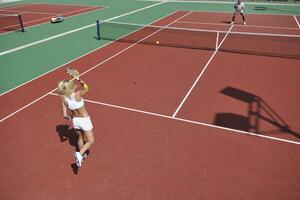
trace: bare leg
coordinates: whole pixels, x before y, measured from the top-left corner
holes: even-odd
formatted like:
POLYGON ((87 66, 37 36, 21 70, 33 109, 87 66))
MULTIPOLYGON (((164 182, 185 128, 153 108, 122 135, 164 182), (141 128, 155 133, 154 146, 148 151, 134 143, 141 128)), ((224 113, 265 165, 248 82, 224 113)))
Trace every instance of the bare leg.
POLYGON ((245 17, 242 12, 241 14, 240 12, 241 17, 242 15, 243 22, 245 25, 245 17))
POLYGON ((86 142, 80 150, 80 154, 82 155, 90 148, 93 143, 94 145, 94 140, 93 131, 91 130, 89 131, 85 131, 84 134, 86 138, 86 142))
POLYGON ((235 20, 236 13, 234 13, 232 17, 232 22, 236 21, 235 20))
POLYGON ((80 130, 76 130, 76 131, 78 138, 78 145, 79 151, 83 148, 84 144, 84 139, 82 134, 80 130))

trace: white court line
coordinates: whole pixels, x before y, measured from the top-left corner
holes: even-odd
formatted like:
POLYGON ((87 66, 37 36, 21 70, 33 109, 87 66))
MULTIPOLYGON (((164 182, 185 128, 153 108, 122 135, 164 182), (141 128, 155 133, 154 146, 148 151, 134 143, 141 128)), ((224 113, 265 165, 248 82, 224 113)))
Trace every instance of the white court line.
MULTIPOLYGON (((155 2, 159 2, 164 1, 170 3, 198 3, 215 4, 233 4, 236 2, 232 1, 204 1, 200 0, 200 1, 193 0, 187 1, 189 0, 135 0, 138 1, 144 1, 155 2)), ((273 3, 255 2, 244 2, 246 6, 247 5, 270 5, 277 6, 275 5, 286 6, 300 6, 300 4, 291 4, 273 3)))
MULTIPOLYGON (((176 20, 174 21, 172 22, 163 27, 162 28, 147 36, 135 43, 117 53, 98 64, 86 71, 80 74, 80 76, 84 75, 85 74, 99 66, 105 63, 115 57, 121 54, 130 48, 136 45, 140 42, 155 34, 163 29, 163 28, 168 26, 176 22, 176 20)), ((24 106, 20 108, 14 112, 5 117, 0 120, 0 124, 1 123, 7 119, 13 116, 26 108, 42 99, 51 93, 56 90, 56 88, 54 89, 35 100, 24 106)), ((183 17, 178 18, 177 20, 179 20, 189 14, 188 12, 187 14, 182 16, 183 17)))
MULTIPOLYGON (((258 28, 275 29, 292 30, 299 30, 299 28, 283 27, 267 26, 251 25, 247 25, 247 27, 254 28, 258 28)), ((200 22, 184 21, 178 21, 177 23, 188 24, 192 24, 207 25, 211 25, 224 26, 228 26, 231 24, 219 23, 208 23, 200 22)), ((235 26, 245 27, 245 25, 239 24, 235 24, 235 26)))
MULTIPOLYGON (((252 32, 244 32, 246 31, 240 32, 232 31, 230 32, 231 34, 246 35, 265 36, 280 37, 294 37, 299 38, 300 36, 300 35, 285 34, 275 33, 270 33, 252 32)), ((200 32, 221 33, 227 33, 227 31, 216 30, 208 29, 189 28, 188 28, 172 26, 170 27, 166 27, 166 29, 175 30, 182 30, 200 32)), ((131 25, 138 26, 145 26, 144 24, 133 23, 123 22, 113 21, 109 21, 109 23, 119 24, 124 25, 128 25, 133 26, 131 25)), ((147 26, 148 27, 159 28, 162 26, 148 25, 147 26)), ((176 24, 178 23, 177 21, 176 24)), ((294 29, 297 30, 299 29, 294 29)), ((191 10, 190 12, 192 12, 191 10)), ((231 26, 230 24, 229 26, 231 26)))
POLYGON ((208 66, 218 51, 219 48, 225 40, 227 36, 233 27, 233 26, 232 24, 230 28, 223 39, 220 44, 214 52, 210 58, 201 72, 197 78, 194 82, 190 89, 187 93, 178 107, 172 116, 174 118, 175 118, 177 114, 187 99, 198 82, 206 70, 208 66))
POLYGON ((297 19, 297 18, 294 14, 293 16, 298 26, 298 29, 300 29, 300 25, 298 20, 297 19))
MULTIPOLYGON (((10 92, 18 88, 35 80, 42 77, 43 76, 44 76, 49 73, 56 70, 57 69, 74 61, 85 56, 94 52, 114 42, 115 41, 112 41, 94 50, 80 56, 72 60, 57 67, 51 70, 46 72, 47 73, 42 74, 39 76, 35 77, 35 78, 28 81, 24 83, 1 94, 0 93, 0 97, 5 94, 10 92)), ((173 12, 168 15, 162 17, 164 17, 164 18, 175 13, 176 11, 173 12)), ((123 36, 121 36, 121 38, 133 33, 134 32, 131 32, 123 36)), ((150 23, 154 23, 162 19, 163 18, 160 18, 158 19, 153 22, 150 23)), ((141 28, 136 30, 135 32, 143 28, 142 26, 141 28)), ((120 38, 116 39, 117 40, 120 38)), ((98 63, 97 65, 99 65, 98 63)))
MULTIPOLYGON (((96 10, 92 10, 87 12, 81 13, 67 17, 65 18, 67 19, 75 17, 80 15, 84 15, 89 13, 96 12, 100 10, 103 10, 109 8, 107 7, 104 7, 100 8, 96 10)), ((35 27, 38 26, 49 23, 49 21, 47 22, 45 22, 34 25, 29 26, 29 28, 35 27)), ((25 24, 30 23, 32 22, 39 21, 42 19, 40 18, 41 19, 31 20, 33 21, 22 23, 25 24)), ((11 33, 13 31, 7 31, 9 32, 0 33, 0 36, 2 36, 2 35, 11 33)), ((92 7, 96 7, 98 6, 94 6, 92 7)), ((50 15, 48 18, 51 17, 50 15)), ((26 31, 26 26, 25 29, 26 31)), ((44 17, 43 19, 45 19, 44 17)))
MULTIPOLYGON (((50 16, 45 17, 34 20, 29 21, 25 22, 22 23, 25 25, 33 22, 40 21, 46 19, 50 19, 50 17, 54 17, 54 16, 59 15, 60 13, 54 13, 56 14, 52 15, 51 13, 47 14, 50 15, 50 16)), ((77 16, 93 12, 95 12, 103 9, 101 8, 94 10, 87 11, 89 12, 81 13, 74 15, 66 17, 66 19, 67 19, 77 16)), ((61 13, 61 14, 63 14, 63 15, 67 15, 73 13, 80 12, 86 10, 88 10, 88 8, 83 9, 69 12, 67 13, 61 13)), ((18 25, 10 25, 12 26, 2 27, 2 29, 9 28, 17 26, 20 26, 18 25)), ((36 26, 44 24, 49 23, 49 21, 44 23, 43 23, 32 26, 30 26, 30 28, 36 26)), ((7 32, 1 33, 0 36, 6 34, 10 32, 11 32, 13 31, 9 31, 7 32)), ((89 9, 93 7, 97 7, 98 6, 93 6, 89 8, 89 9)), ((45 13, 46 16, 47 13, 45 13)), ((26 26, 25 29, 26 31, 26 26)), ((1 57, 1 52, 0 55, 1 57)), ((22 14, 21 12, 20 14, 22 14)))
POLYGON ((30 13, 35 14, 48 14, 53 15, 58 14, 60 13, 46 13, 42 12, 28 11, 15 10, 1 9, 0 8, 0 12, 3 11, 9 12, 13 12, 19 14, 26 14, 27 13, 32 14, 30 13))
POLYGON ((14 112, 1 119, 0 122, 1 123, 7 119, 11 117, 21 111, 35 103, 49 95, 50 93, 55 91, 55 89, 54 89, 49 92, 45 94, 38 98, 26 105, 14 112))
MULTIPOLYGON (((46 3, 40 2, 35 2, 37 3, 32 3, 36 5, 42 4, 40 5, 45 5, 56 6, 54 5, 63 6, 77 7, 81 7, 86 6, 91 7, 91 5, 83 4, 78 4, 62 3, 54 3, 56 2, 52 3, 48 3, 44 2, 46 3)), ((95 7, 99 7, 97 6, 92 6, 95 7)))
MULTIPOLYGON (((95 26, 95 23, 92 24, 88 25, 87 25, 80 28, 74 29, 70 31, 52 36, 38 41, 17 47, 3 52, 0 52, 0 56, 2 56, 19 50, 23 49, 39 44, 61 37, 66 35, 80 31, 91 27, 95 26)), ((158 2, 160 3, 153 4, 136 10, 114 17, 111 18, 104 21, 112 20, 129 15, 134 13, 139 12, 143 10, 157 6, 166 3, 164 2, 158 2)))
POLYGON ((7 3, 19 1, 21 0, 0 0, 0 3, 7 3))
MULTIPOLYGON (((1 94, 0 93, 0 97, 5 94, 10 92, 22 86, 31 82, 48 74, 53 71, 74 61, 85 56, 94 52, 114 42, 115 41, 112 41, 98 48, 80 56, 75 58, 72 60, 57 67, 32 79, 9 90, 1 94)), ((171 13, 156 20, 148 24, 150 24, 154 23, 173 14, 177 12, 178 11, 175 11, 171 13)), ((125 35, 120 37, 121 38, 122 38, 128 35, 134 33, 132 32, 129 33, 125 35)), ((140 28, 133 32, 135 32, 143 28, 143 27, 140 28)), ((107 21, 111 20, 109 19, 105 20, 107 21)), ((96 64, 99 65, 99 64, 100 63, 96 64)), ((117 40, 120 38, 116 39, 117 40)))
POLYGON ((0 8, 0 12, 2 8, 18 8, 25 7, 26 6, 34 4, 32 2, 28 2, 26 3, 14 5, 9 5, 1 7, 0 8))
MULTIPOLYGON (((256 15, 260 16, 259 15, 276 16, 290 16, 292 15, 286 14, 281 14, 275 13, 277 14, 269 13, 249 13, 245 12, 245 14, 254 16, 256 15)), ((192 10, 196 12, 200 12, 215 13, 222 13, 227 14, 231 14, 234 12, 227 11, 223 11, 215 10, 211 11, 205 10, 206 11, 200 10, 192 10)), ((186 10, 184 11, 188 11, 190 10, 186 10)), ((300 7, 300 4, 299 5, 300 7)))
MULTIPOLYGON (((176 117, 172 117, 170 116, 152 112, 140 110, 122 106, 120 106, 112 104, 100 102, 86 99, 84 99, 84 101, 90 103, 119 109, 128 111, 140 113, 153 116, 179 121, 190 123, 204 126, 219 129, 229 131, 229 133, 233 133, 231 132, 237 133, 241 133, 247 135, 263 138, 271 140, 273 140, 288 143, 299 145, 300 145, 300 142, 298 142, 290 140, 278 138, 275 137, 262 135, 245 131, 238 130, 210 124, 200 122, 176 117)), ((57 94, 50 92, 49 95, 58 96, 57 94)))

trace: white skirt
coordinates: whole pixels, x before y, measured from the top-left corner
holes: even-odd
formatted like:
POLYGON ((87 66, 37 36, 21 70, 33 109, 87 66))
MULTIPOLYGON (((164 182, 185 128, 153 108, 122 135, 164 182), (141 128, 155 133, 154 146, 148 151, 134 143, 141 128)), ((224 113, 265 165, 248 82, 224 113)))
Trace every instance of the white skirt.
POLYGON ((90 117, 74 117, 72 120, 74 129, 80 129, 84 131, 89 131, 93 129, 93 127, 90 117))

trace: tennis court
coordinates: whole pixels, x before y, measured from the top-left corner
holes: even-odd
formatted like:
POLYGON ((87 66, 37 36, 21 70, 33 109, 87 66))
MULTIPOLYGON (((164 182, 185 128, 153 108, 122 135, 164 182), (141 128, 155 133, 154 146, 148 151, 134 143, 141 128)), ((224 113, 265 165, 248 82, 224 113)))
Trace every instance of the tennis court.
POLYGON ((29 3, 27 4, 23 4, 11 6, 0 8, 0 20, 1 24, 0 29, 0 33, 6 33, 12 31, 21 30, 23 25, 25 28, 43 23, 49 22, 49 19, 56 16, 62 16, 68 17, 81 14, 87 12, 88 12, 103 8, 102 7, 92 6, 83 6, 63 4, 51 4, 41 3, 37 4, 33 3, 29 3), (23 18, 19 18, 20 15, 23 18))
MULTIPOLYGON (((143 6, 129 10, 126 19, 112 16, 100 23, 100 41, 96 36, 96 24, 82 31, 93 32, 87 36, 91 42, 103 45, 73 59, 66 56, 68 61, 43 74, 15 86, 2 86, 7 89, 1 93, 0 131, 4 140, 1 146, 0 199, 276 199, 299 199, 300 195, 298 188, 300 177, 298 171, 300 164, 299 86, 300 38, 299 16, 276 13, 247 13, 247 26, 243 26, 239 17, 234 25, 230 24, 232 13, 218 11, 189 9, 190 3, 158 2, 136 1, 131 4, 143 6), (65 71, 65 67, 72 67, 81 72, 81 78, 89 84, 91 89, 84 99, 94 125, 95 143, 92 147, 89 156, 78 171, 74 164, 73 154, 76 144, 75 133, 70 123, 64 120, 61 113, 61 102, 55 91, 58 81, 69 78, 65 71), (146 23, 130 20, 131 14, 143 15, 161 7, 164 14, 146 23)), ((30 48, 48 48, 55 45, 49 40, 21 49, 3 50, 2 61, 6 61, 6 57, 30 54, 30 48)), ((73 31, 68 37, 83 38, 73 31)), ((23 33, 5 33, 6 37, 23 33)), ((106 12, 112 6, 96 12, 106 12)), ((109 7, 104 3, 101 7, 109 7)), ((57 37, 58 42, 64 43, 57 37)))

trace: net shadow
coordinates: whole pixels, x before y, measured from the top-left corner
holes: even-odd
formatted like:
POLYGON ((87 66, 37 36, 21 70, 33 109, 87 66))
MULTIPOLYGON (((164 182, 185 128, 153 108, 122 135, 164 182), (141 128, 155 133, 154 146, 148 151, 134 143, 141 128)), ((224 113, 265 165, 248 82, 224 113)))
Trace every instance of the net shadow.
POLYGON ((218 113, 215 115, 214 124, 220 126, 255 133, 263 135, 281 133, 279 134, 286 133, 291 134, 297 138, 300 138, 300 133, 293 130, 291 128, 273 108, 266 102, 260 97, 256 95, 236 88, 230 87, 226 87, 219 93, 230 97, 248 105, 247 116, 238 115, 233 113, 218 113), (269 131, 263 131, 261 128, 261 123, 263 122, 267 123, 275 127, 275 130, 269 131))

